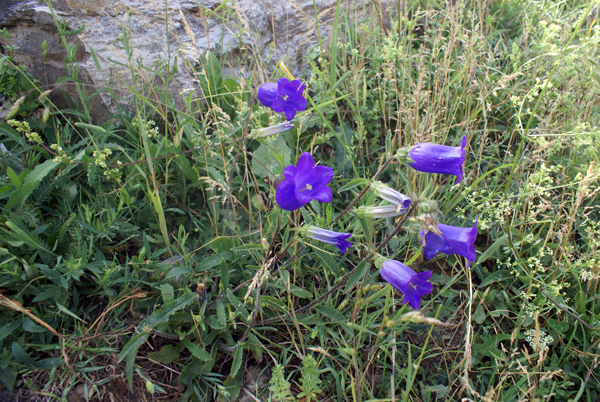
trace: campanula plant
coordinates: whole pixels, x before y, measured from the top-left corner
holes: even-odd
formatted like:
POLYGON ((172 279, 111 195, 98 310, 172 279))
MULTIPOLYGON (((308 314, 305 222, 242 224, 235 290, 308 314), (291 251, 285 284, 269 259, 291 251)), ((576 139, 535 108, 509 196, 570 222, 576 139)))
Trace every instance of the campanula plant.
POLYGON ((432 271, 426 271, 417 273, 405 264, 395 260, 389 260, 382 263, 380 273, 383 278, 395 288, 404 294, 403 304, 409 303, 412 308, 416 310, 420 308, 421 301, 421 297, 432 292, 434 286, 428 281, 432 275, 432 271))
POLYGON ((263 138, 273 136, 292 129, 294 128, 294 123, 287 121, 269 127, 257 129, 254 135, 254 138, 263 138))
POLYGON ((345 239, 347 239, 353 235, 349 233, 341 233, 325 229, 320 228, 313 226, 307 226, 302 230, 305 235, 313 239, 327 243, 332 244, 337 246, 342 253, 346 253, 347 249, 353 245, 345 239))
POLYGON ((423 243, 423 254, 429 260, 435 257, 438 252, 442 252, 449 255, 456 254, 465 257, 468 261, 468 267, 476 258, 474 243, 478 233, 477 223, 472 227, 462 228, 438 223, 437 226, 441 234, 437 234, 432 231, 423 229, 420 233, 423 243))
POLYGON ((284 171, 285 178, 278 186, 276 190, 276 202, 282 209, 290 211, 298 209, 312 200, 329 203, 332 199, 332 192, 328 185, 333 178, 334 173, 332 168, 325 166, 315 166, 313 158, 310 153, 306 152, 300 156, 297 166, 291 165, 286 167, 284 171))
POLYGON ((465 148, 467 141, 466 136, 463 136, 461 146, 456 147, 436 144, 432 143, 420 143, 414 146, 398 150, 397 155, 400 160, 407 160, 409 165, 415 170, 428 173, 451 174, 456 176, 455 184, 460 182, 463 177, 463 166, 465 158, 465 148))
POLYGON ((288 122, 294 118, 297 111, 304 111, 307 105, 307 101, 303 94, 305 86, 300 80, 294 80, 290 81, 286 78, 280 78, 277 83, 273 82, 268 82, 260 86, 258 90, 258 96, 259 100, 264 106, 269 107, 274 111, 278 113, 284 113, 288 122))
POLYGON ((410 206, 411 202, 409 197, 395 190, 379 181, 376 181, 372 183, 371 187, 377 195, 377 196, 398 206, 403 210, 405 210, 410 206))
POLYGON ((355 211, 356 215, 361 218, 368 219, 377 219, 393 217, 401 215, 405 213, 407 209, 403 207, 400 203, 399 205, 393 205, 371 206, 362 206, 358 207, 355 211))

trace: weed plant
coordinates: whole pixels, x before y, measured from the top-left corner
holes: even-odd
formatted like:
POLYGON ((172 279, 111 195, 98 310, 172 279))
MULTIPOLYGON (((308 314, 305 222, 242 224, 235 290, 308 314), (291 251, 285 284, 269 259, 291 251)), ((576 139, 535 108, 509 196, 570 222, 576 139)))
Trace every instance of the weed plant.
MULTIPOLYGON (((12 391, 35 401, 65 400, 79 394, 84 400, 233 400, 244 395, 264 401, 459 401, 599 401, 600 220, 597 159, 600 146, 599 8, 596 2, 509 1, 398 1, 393 12, 379 8, 379 18, 358 21, 341 0, 330 9, 334 17, 327 37, 315 23, 314 47, 303 59, 311 71, 292 77, 283 62, 276 67, 249 51, 245 73, 232 78, 222 75, 228 60, 208 51, 187 68, 197 87, 177 95, 168 90, 175 68, 175 53, 149 67, 138 65, 126 25, 115 42, 129 69, 130 108, 122 108, 104 124, 89 118, 97 91, 80 82, 74 47, 64 40, 69 78, 78 95, 69 109, 57 109, 44 89, 15 64, 9 51, 0 60, 0 88, 5 98, 0 131, 0 380, 12 391), (305 151, 334 172, 331 203, 311 202, 293 212, 281 209, 274 198, 287 166, 295 165, 305 151), (457 145, 467 137, 464 177, 457 185, 453 176, 421 173, 398 161, 397 150, 423 143, 457 145), (286 120, 258 102, 258 86, 280 78, 297 78, 306 84, 307 108, 294 116, 292 129, 270 137, 264 130, 286 120), (424 259, 420 230, 440 223, 465 227, 477 223, 476 258, 470 263, 455 255, 424 259), (417 312, 378 273, 382 258, 402 261, 418 272, 432 271, 433 292, 423 297, 417 312), (413 204, 404 214, 375 220, 356 215, 360 207, 385 206, 370 186, 376 179, 409 196, 413 204), (309 225, 352 234, 347 253, 301 235, 309 225), (262 388, 254 384, 251 373, 265 380, 262 388)), ((233 3, 204 13, 232 22, 253 39, 251 26, 233 3)), ((62 38, 71 34, 57 16, 55 21, 62 38)), ((100 90, 122 104, 109 85, 100 90)))

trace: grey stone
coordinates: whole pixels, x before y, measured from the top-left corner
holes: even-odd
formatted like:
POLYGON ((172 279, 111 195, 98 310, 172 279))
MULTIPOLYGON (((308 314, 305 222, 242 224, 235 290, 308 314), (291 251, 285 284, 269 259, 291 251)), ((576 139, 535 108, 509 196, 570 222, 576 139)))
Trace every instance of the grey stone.
MULTIPOLYGON (((139 75, 137 81, 139 91, 146 83, 157 82, 151 72, 161 62, 177 60, 177 73, 169 88, 175 99, 180 99, 179 94, 197 90, 192 70, 203 51, 210 50, 227 60, 229 74, 255 75, 257 84, 269 78, 279 61, 283 60, 294 74, 300 74, 308 67, 304 57, 318 42, 315 14, 316 6, 321 37, 325 41, 332 27, 337 0, 288 0, 155 0, 52 0, 53 16, 46 2, 38 0, 5 3, 0 0, 0 27, 5 27, 11 32, 11 38, 0 38, 0 45, 14 47, 13 56, 18 62, 27 66, 30 72, 41 80, 44 86, 52 87, 58 78, 69 75, 63 63, 65 55, 61 40, 77 46, 76 60, 79 66, 79 79, 88 85, 87 93, 91 94, 100 88, 111 86, 116 97, 126 104, 132 99, 126 85, 133 85, 130 66, 134 67, 139 75), (68 30, 77 34, 60 37, 55 26, 55 18, 65 22, 68 30), (132 53, 128 55, 119 41, 124 32, 128 35, 132 53), (259 66, 247 64, 254 58, 248 55, 259 55, 264 62, 259 66), (47 44, 46 58, 42 57, 42 44, 45 40, 47 44)), ((381 14, 386 15, 396 0, 342 0, 344 10, 359 21, 368 17, 377 18, 374 3, 381 14)), ((95 99, 93 118, 101 120, 116 110, 113 97, 103 94, 95 99)), ((61 85, 61 90, 76 98, 75 85, 61 85)))

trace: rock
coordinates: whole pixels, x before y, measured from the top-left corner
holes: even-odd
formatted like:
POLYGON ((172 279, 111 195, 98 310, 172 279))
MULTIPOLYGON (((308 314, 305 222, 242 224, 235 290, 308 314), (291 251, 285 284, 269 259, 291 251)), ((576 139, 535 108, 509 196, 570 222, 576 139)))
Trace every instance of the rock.
MULTIPOLYGON (((198 89, 194 83, 192 71, 203 51, 210 50, 227 60, 229 74, 254 74, 258 83, 267 80, 271 75, 278 61, 283 60, 296 75, 308 67, 303 57, 318 41, 314 8, 316 4, 321 36, 325 41, 333 23, 337 0, 283 0, 155 0, 52 0, 52 9, 42 0, 12 1, 0 0, 0 28, 5 27, 11 34, 10 38, 0 37, 0 44, 6 53, 12 47, 11 53, 17 62, 27 66, 29 72, 41 80, 43 87, 52 87, 59 77, 70 76, 68 62, 66 69, 63 41, 76 48, 74 59, 79 67, 78 79, 85 83, 88 96, 101 88, 113 87, 115 96, 104 93, 94 99, 92 118, 101 121, 116 110, 115 97, 127 103, 132 97, 126 85, 133 85, 132 69, 136 72, 136 88, 143 93, 145 84, 157 82, 154 72, 175 67, 176 72, 169 89, 176 100, 180 99, 179 93, 198 89), (55 20, 64 22, 68 34, 59 36, 55 20), (265 62, 266 69, 251 63, 256 53, 265 62), (121 40, 125 37, 129 37, 130 53, 121 40), (45 57, 41 46, 45 40, 47 44, 45 57)), ((344 10, 359 21, 367 17, 377 18, 377 11, 386 16, 396 0, 344 0, 344 10), (367 14, 363 16, 363 3, 367 14)), ((71 97, 78 99, 77 88, 73 83, 64 83, 59 88, 71 97)))
MULTIPOLYGON (((270 379, 270 370, 261 365, 251 365, 244 370, 242 385, 243 387, 239 397, 234 402, 251 402, 256 401, 258 396, 262 394, 266 387, 268 387, 270 379)), ((263 400, 267 400, 263 395, 263 400)))

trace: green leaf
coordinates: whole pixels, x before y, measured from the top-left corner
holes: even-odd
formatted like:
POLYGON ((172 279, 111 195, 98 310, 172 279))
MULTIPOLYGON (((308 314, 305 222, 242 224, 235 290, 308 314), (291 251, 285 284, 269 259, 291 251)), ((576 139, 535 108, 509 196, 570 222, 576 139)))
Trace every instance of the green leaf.
POLYGON ((33 364, 34 360, 26 353, 18 343, 14 342, 13 341, 11 348, 12 353, 16 360, 21 363, 26 364, 33 364))
POLYGON ((338 193, 352 189, 352 188, 366 184, 370 181, 364 178, 357 178, 347 183, 338 190, 338 193))
POLYGON ((245 307, 231 291, 230 288, 226 289, 226 295, 231 304, 234 306, 235 310, 239 313, 244 317, 248 317, 249 316, 249 312, 248 311, 245 307))
POLYGON ((218 394, 217 402, 228 402, 237 400, 242 388, 242 375, 243 371, 241 371, 235 376, 228 376, 223 385, 226 391, 218 394))
POLYGON ((180 356, 180 352, 175 346, 171 345, 165 345, 158 351, 149 353, 148 356, 151 359, 163 364, 169 364, 175 360, 180 356))
POLYGON ((17 320, 15 320, 1 327, 0 328, 0 341, 1 341, 8 336, 12 334, 14 330, 18 328, 21 324, 21 321, 17 320))
POLYGON ((34 302, 38 302, 46 300, 51 298, 56 295, 60 292, 60 287, 58 286, 50 286, 49 288, 37 294, 35 298, 31 301, 34 302))
POLYGON ((478 265, 479 265, 491 257, 496 250, 507 242, 508 236, 509 235, 505 234, 504 235, 495 240, 493 244, 488 247, 478 259, 476 263, 478 265))
POLYGON ((366 275, 369 265, 367 262, 363 260, 359 264, 356 268, 354 272, 349 278, 347 284, 346 282, 345 291, 347 292, 362 278, 366 275))
POLYGON ((218 88, 222 85, 221 69, 219 61, 212 51, 207 50, 207 51, 199 57, 199 68, 200 72, 196 75, 196 77, 204 95, 208 102, 215 102, 218 94, 218 88))
POLYGON ((18 189, 19 188, 21 187, 21 182, 18 176, 10 166, 6 168, 6 171, 7 175, 14 187, 18 189))
POLYGON ((43 163, 35 167, 35 169, 26 176, 21 187, 11 195, 6 205, 7 209, 22 205, 38 186, 43 179, 60 165, 50 160, 48 160, 43 163))
POLYGON ((174 299, 174 287, 169 284, 160 284, 161 294, 164 302, 167 303, 172 302, 174 299))
POLYGON ((232 256, 232 252, 223 252, 211 256, 202 261, 197 267, 196 271, 203 271, 208 270, 219 264, 224 261, 229 260, 232 256))
POLYGON ((290 293, 297 297, 302 298, 310 298, 314 295, 308 291, 290 283, 289 285, 290 293))
POLYGON ((175 277, 179 275, 187 274, 192 272, 189 268, 185 267, 176 267, 169 271, 169 272, 165 277, 165 279, 171 279, 169 278, 175 277))
POLYGON ((321 250, 315 248, 314 250, 315 252, 323 262, 325 266, 327 266, 338 278, 341 274, 340 270, 339 265, 333 257, 333 256, 321 250))
POLYGON ((569 323, 565 321, 559 321, 555 319, 551 318, 549 318, 546 323, 549 329, 550 328, 556 330, 557 332, 564 333, 568 331, 569 327, 569 323))
POLYGON ((124 347, 120 353, 118 357, 118 362, 121 362, 126 357, 126 368, 125 372, 130 389, 133 389, 133 372, 136 355, 138 350, 141 345, 145 343, 149 335, 148 333, 141 333, 130 340, 124 347))
POLYGON ((212 240, 209 244, 211 248, 215 253, 228 252, 232 250, 234 243, 233 239, 232 239, 228 237, 221 236, 216 238, 212 240))
POLYGON ((497 282, 501 282, 512 277, 513 278, 515 277, 511 275, 509 270, 500 270, 492 273, 486 276, 479 286, 479 288, 483 288, 488 286, 493 283, 497 282))
POLYGON ((169 317, 176 312, 186 307, 197 299, 196 293, 190 293, 165 304, 162 308, 156 311, 149 317, 141 322, 138 326, 137 330, 139 334, 133 337, 123 348, 118 357, 118 363, 126 358, 126 375, 130 388, 132 388, 134 363, 137 352, 140 346, 145 342, 149 335, 149 331, 157 325, 168 321, 169 317))
POLYGON ((23 329, 23 330, 34 333, 39 333, 48 332, 48 329, 34 323, 30 318, 26 317, 24 317, 22 321, 23 329))
POLYGON ((16 381, 18 369, 19 368, 14 366, 16 365, 12 365, 12 367, 10 366, 4 368, 4 369, 0 370, 0 382, 5 385, 8 389, 12 391, 13 388, 16 381))
POLYGON ((68 309, 60 304, 61 303, 56 302, 56 305, 59 310, 72 317, 80 321, 85 323, 86 322, 73 313, 68 309))
POLYGON ((325 306, 317 306, 315 309, 325 316, 329 318, 334 322, 346 322, 347 318, 342 313, 335 309, 325 306))
POLYGON ((181 296, 171 302, 165 303, 163 307, 155 312, 145 320, 142 321, 138 327, 139 332, 146 331, 155 327, 156 325, 167 322, 170 316, 176 312, 186 307, 193 302, 197 300, 198 297, 196 293, 188 293, 187 295, 181 296))
POLYGON ((257 150, 252 153, 252 170, 254 174, 262 179, 269 178, 271 181, 283 176, 284 167, 290 164, 291 151, 286 142, 284 136, 279 136, 275 139, 267 144, 261 144, 257 150), (281 163, 277 158, 277 157, 281 158, 281 163))
POLYGON ((180 342, 192 353, 193 356, 202 361, 208 361, 212 359, 212 356, 204 350, 204 349, 188 340, 184 339, 180 342))
POLYGON ((45 358, 47 359, 42 359, 35 362, 34 365, 37 368, 41 370, 50 370, 54 368, 56 368, 60 366, 64 363, 63 358, 45 358))
POLYGON ((259 250, 263 251, 264 249, 263 245, 261 244, 247 244, 235 247, 234 247, 230 250, 234 252, 246 251, 255 250, 259 250))
POLYGON ((127 343, 120 352, 118 356, 118 362, 120 362, 126 357, 131 355, 135 356, 139 347, 145 342, 149 334, 145 332, 132 337, 127 343))
POLYGON ((240 369, 243 362, 243 353, 244 349, 241 344, 238 344, 233 361, 230 376, 235 377, 240 369))
POLYGON ((86 130, 94 131, 99 133, 106 134, 108 133, 104 128, 99 126, 80 122, 75 122, 74 125, 79 128, 88 129, 86 130))

